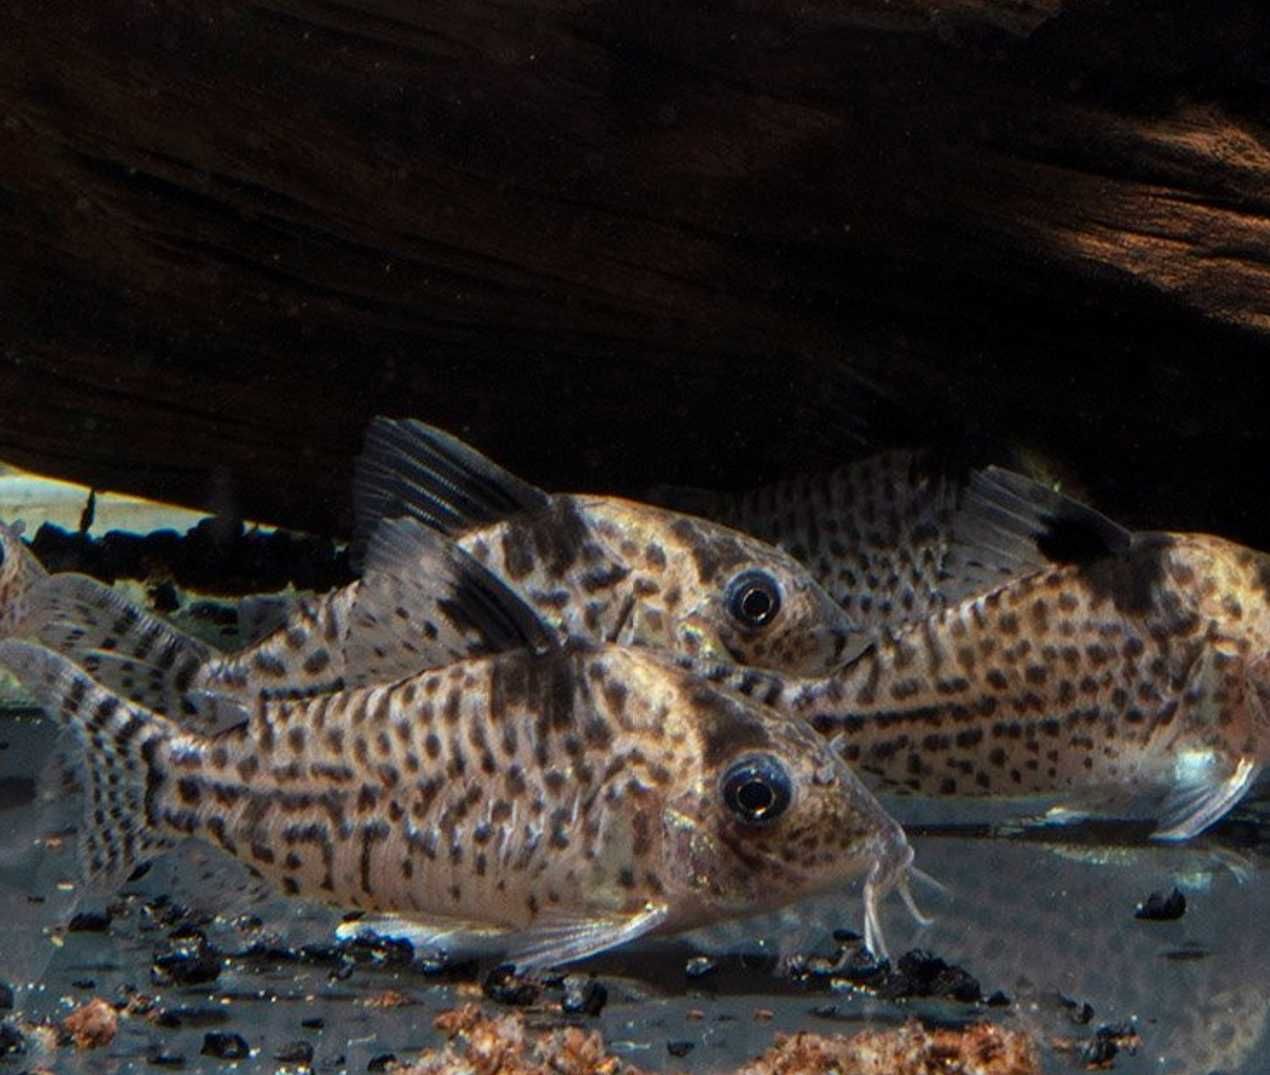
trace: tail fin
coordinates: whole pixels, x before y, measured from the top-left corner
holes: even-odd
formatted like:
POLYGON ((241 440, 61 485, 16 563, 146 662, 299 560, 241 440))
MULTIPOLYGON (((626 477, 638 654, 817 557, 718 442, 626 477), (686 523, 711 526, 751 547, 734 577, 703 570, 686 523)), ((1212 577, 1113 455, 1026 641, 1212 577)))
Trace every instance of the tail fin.
POLYGON ((23 633, 80 664, 97 683, 154 712, 182 722, 196 719, 182 695, 199 667, 214 655, 210 647, 184 634, 160 618, 140 608, 118 592, 87 576, 67 573, 50 576, 35 587, 30 596, 30 613, 23 625, 23 633))
POLYGON ((97 684, 65 657, 39 645, 9 640, 0 643, 0 663, 5 664, 54 719, 70 727, 85 752, 85 801, 83 830, 80 835, 80 854, 84 878, 91 887, 112 892, 140 865, 173 847, 175 841, 156 830, 148 799, 163 778, 153 764, 155 748, 172 734, 173 725, 145 709, 131 706, 97 684))
POLYGON ((0 524, 0 636, 7 635, 19 628, 27 611, 27 600, 30 589, 46 576, 46 571, 37 559, 26 547, 21 538, 23 527, 20 522, 10 525, 0 524))

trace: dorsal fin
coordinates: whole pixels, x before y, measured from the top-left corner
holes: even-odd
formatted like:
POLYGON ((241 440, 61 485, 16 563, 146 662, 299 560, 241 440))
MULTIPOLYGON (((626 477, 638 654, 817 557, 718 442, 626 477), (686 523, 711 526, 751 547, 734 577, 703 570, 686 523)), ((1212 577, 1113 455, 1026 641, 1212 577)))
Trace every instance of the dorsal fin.
POLYGON ((458 537, 474 528, 522 513, 543 510, 551 502, 544 491, 519 479, 455 437, 415 419, 394 419, 378 416, 368 426, 364 448, 355 465, 353 498, 355 518, 353 550, 355 563, 381 520, 408 515, 449 536, 458 537))
POLYGON ((386 682, 465 657, 520 649, 541 655, 559 646, 557 633, 514 591, 456 543, 409 517, 382 521, 367 548, 365 571, 351 608, 345 649, 346 681, 353 683, 386 682))
POLYGON ((1058 563, 1084 563, 1128 552, 1134 539, 1131 532, 1093 509, 1023 475, 995 466, 973 472, 953 518, 951 546, 944 567, 946 574, 987 587, 1058 563))

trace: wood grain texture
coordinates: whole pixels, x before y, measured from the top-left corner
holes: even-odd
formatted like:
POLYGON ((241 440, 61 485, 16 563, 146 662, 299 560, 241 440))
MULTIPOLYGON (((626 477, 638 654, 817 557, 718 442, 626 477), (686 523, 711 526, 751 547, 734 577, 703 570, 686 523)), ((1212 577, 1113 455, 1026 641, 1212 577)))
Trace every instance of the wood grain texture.
POLYGON ((469 438, 507 465, 550 488, 635 490, 658 481, 745 486, 789 471, 833 464, 869 443, 978 437, 989 454, 1033 449, 1072 467, 1104 507, 1143 523, 1211 529, 1270 546, 1270 522, 1248 489, 1265 486, 1264 366, 1270 354, 1270 17, 1263 3, 1220 3, 1187 13, 1139 3, 994 0, 687 5, 661 0, 418 4, 400 0, 55 1, 0 10, 0 270, 1 458, 81 480, 331 533, 347 528, 350 461, 370 414, 415 414, 469 438))

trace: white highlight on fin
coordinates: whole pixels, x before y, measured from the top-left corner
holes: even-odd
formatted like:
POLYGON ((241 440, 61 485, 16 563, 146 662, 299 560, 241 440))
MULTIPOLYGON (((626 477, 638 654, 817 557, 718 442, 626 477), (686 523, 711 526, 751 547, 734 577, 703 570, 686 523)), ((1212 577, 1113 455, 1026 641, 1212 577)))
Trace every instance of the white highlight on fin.
POLYGON ((663 903, 650 902, 633 914, 599 917, 592 915, 547 915, 535 925, 515 935, 507 955, 519 971, 545 968, 581 959, 628 942, 656 930, 669 916, 669 907, 663 903))
POLYGON ((1219 820, 1242 798, 1258 775, 1261 767, 1250 757, 1241 757, 1231 772, 1223 778, 1213 771, 1211 756, 1199 760, 1193 755, 1184 755, 1177 764, 1179 783, 1165 800, 1157 829, 1151 836, 1156 840, 1179 841, 1191 838, 1219 820))

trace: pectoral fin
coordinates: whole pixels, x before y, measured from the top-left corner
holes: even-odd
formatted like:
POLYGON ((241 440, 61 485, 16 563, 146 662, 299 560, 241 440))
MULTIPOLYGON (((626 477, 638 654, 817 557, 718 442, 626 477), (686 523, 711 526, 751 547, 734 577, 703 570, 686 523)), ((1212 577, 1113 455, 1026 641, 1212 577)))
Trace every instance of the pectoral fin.
POLYGON ((623 944, 654 931, 666 921, 670 912, 667 904, 649 902, 636 912, 623 915, 547 915, 531 928, 514 934, 510 940, 507 957, 521 971, 539 969, 575 961, 623 944))
POLYGON ((1191 838, 1219 820, 1242 798, 1259 774, 1261 767, 1251 757, 1239 757, 1233 768, 1227 771, 1208 768, 1197 769, 1193 778, 1182 779, 1170 792, 1162 805, 1157 828, 1151 838, 1158 840, 1179 841, 1191 838))

